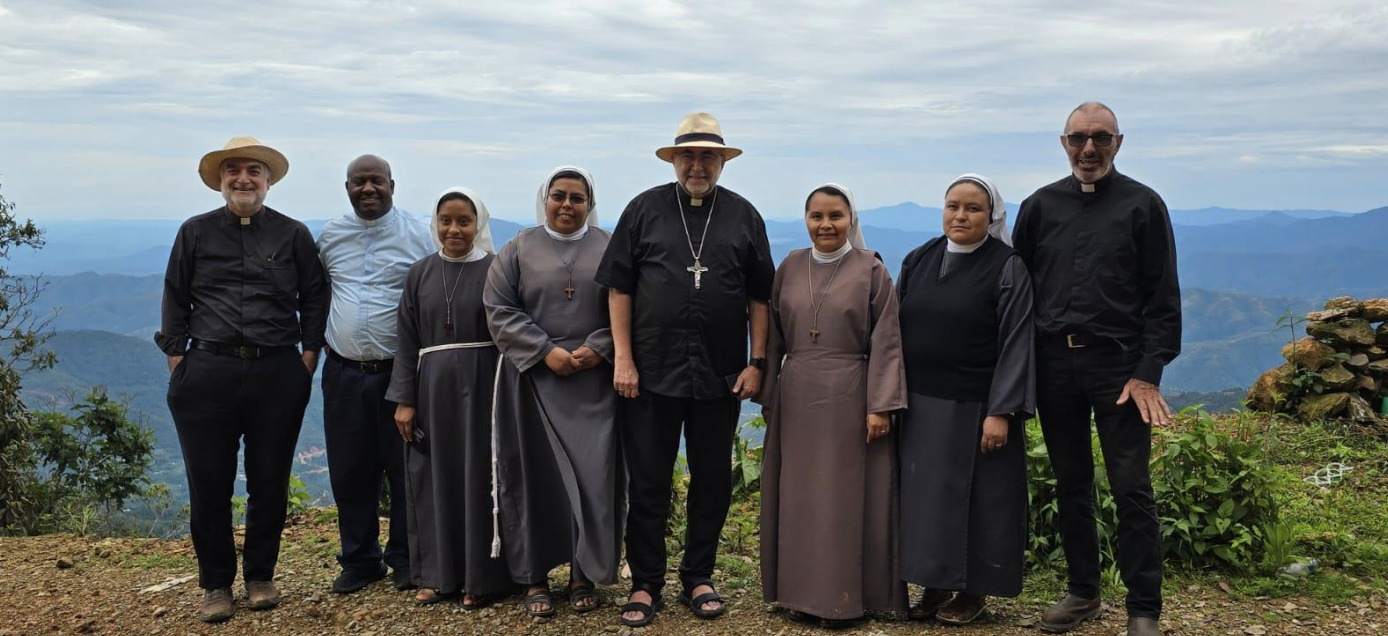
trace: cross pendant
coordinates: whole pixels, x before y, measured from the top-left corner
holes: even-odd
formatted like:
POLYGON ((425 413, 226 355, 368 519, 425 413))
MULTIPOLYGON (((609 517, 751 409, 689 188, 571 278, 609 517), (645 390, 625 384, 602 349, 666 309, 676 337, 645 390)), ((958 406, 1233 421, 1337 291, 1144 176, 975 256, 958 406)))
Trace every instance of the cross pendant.
POLYGON ((685 269, 693 274, 694 280, 694 285, 696 289, 701 289, 701 274, 709 270, 706 268, 701 266, 700 260, 696 258, 693 265, 685 269))
POLYGON ((574 292, 576 291, 571 285, 564 290, 568 300, 572 300, 574 292))
POLYGON ((811 336, 813 342, 817 342, 818 335, 821 334, 817 328, 812 328, 809 332, 811 336))

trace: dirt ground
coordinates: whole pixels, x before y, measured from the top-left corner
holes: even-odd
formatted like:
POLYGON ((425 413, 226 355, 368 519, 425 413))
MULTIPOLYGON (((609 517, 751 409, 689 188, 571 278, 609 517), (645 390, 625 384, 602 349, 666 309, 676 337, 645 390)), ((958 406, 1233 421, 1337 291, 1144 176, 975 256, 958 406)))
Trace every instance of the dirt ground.
MULTIPOLYGON (((412 592, 398 592, 384 580, 352 595, 335 595, 328 590, 337 570, 335 528, 330 522, 297 524, 288 529, 276 580, 284 598, 278 609, 250 612, 241 600, 236 617, 220 625, 204 625, 194 616, 200 597, 190 542, 149 539, 102 540, 67 536, 0 538, 0 636, 61 634, 278 635, 353 634, 363 636, 431 634, 484 634, 490 636, 571 634, 660 635, 756 635, 785 636, 836 634, 871 636, 918 634, 1040 635, 1034 624, 1045 600, 995 601, 982 622, 964 628, 877 618, 832 631, 793 622, 761 601, 754 588, 729 593, 730 611, 717 621, 700 621, 669 597, 677 587, 667 587, 667 604, 650 627, 634 630, 618 626, 617 609, 626 586, 600 588, 604 607, 585 616, 572 613, 559 595, 560 614, 550 622, 527 618, 517 598, 480 611, 465 611, 451 602, 422 608, 412 603, 412 592)), ((1388 601, 1376 595, 1333 606, 1301 598, 1239 598, 1215 586, 1193 585, 1167 598, 1162 627, 1166 634, 1255 636, 1274 635, 1375 635, 1388 633, 1388 601)), ((1118 601, 1099 619, 1071 633, 1084 636, 1124 634, 1125 615, 1118 601)), ((233 592, 242 594, 239 581, 233 592)))

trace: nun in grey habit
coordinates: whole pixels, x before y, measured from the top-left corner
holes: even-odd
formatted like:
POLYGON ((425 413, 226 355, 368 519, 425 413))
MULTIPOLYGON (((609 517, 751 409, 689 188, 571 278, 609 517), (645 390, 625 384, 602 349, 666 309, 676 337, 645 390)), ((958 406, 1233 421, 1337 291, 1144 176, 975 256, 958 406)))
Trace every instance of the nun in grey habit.
POLYGON ((1004 203, 993 181, 981 175, 964 174, 947 189, 944 211, 945 234, 906 255, 899 276, 900 316, 909 402, 900 427, 900 576, 927 589, 912 610, 913 618, 934 617, 942 623, 965 624, 982 614, 988 596, 1016 596, 1022 587, 1027 525, 1025 422, 1035 410, 1033 295, 1029 273, 1010 245, 1004 203))
POLYGON ((592 175, 580 168, 563 165, 550 173, 539 188, 536 205, 538 226, 523 230, 502 249, 490 269, 484 298, 490 331, 502 355, 496 398, 496 443, 500 546, 516 582, 527 585, 526 610, 534 617, 550 617, 556 612, 546 584, 551 568, 570 563, 570 607, 585 613, 598 607, 592 583, 615 584, 620 553, 623 507, 623 474, 616 428, 616 393, 611 389, 613 347, 608 316, 607 289, 592 281, 611 234, 597 227, 592 175))
POLYGON ((438 197, 432 222, 441 250, 413 264, 407 276, 399 307, 397 352, 387 399, 397 403, 396 422, 406 440, 407 515, 412 579, 421 588, 416 600, 426 604, 462 592, 464 609, 477 609, 514 589, 505 561, 490 556, 493 533, 491 441, 493 385, 499 355, 489 333, 482 300, 487 271, 494 258, 487 209, 475 192, 465 188, 451 188, 438 197))

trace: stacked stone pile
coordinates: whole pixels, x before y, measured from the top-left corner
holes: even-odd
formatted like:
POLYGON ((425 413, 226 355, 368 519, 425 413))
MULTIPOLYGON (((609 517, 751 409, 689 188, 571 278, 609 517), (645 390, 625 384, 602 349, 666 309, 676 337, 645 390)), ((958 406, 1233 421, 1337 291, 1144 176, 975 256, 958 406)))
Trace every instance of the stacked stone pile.
POLYGON ((1282 354, 1287 363, 1266 372, 1255 381, 1247 396, 1249 407, 1261 411, 1295 414, 1307 420, 1342 418, 1365 420, 1388 417, 1378 414, 1384 397, 1388 392, 1388 322, 1388 297, 1361 301, 1350 297, 1339 297, 1327 301, 1323 310, 1307 313, 1305 327, 1308 336, 1283 346, 1282 354))

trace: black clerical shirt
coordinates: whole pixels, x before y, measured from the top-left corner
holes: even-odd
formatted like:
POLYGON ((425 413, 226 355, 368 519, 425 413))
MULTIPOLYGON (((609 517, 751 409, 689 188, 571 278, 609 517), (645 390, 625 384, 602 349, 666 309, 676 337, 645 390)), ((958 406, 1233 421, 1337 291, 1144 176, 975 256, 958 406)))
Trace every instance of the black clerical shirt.
POLYGON ((714 399, 732 395, 728 378, 747 367, 748 298, 768 302, 775 270, 763 220, 755 208, 741 196, 720 186, 698 208, 681 192, 688 236, 683 223, 675 183, 652 188, 634 198, 621 215, 595 277, 598 283, 633 296, 632 353, 639 375, 641 390, 672 397, 714 399), (699 288, 695 289, 690 239, 696 252, 704 242, 699 261, 702 268, 699 288), (707 221, 707 238, 702 238, 707 221))
POLYGON ((164 286, 161 330, 155 334, 155 342, 168 356, 184 355, 190 338, 222 344, 270 347, 302 344, 305 351, 322 349, 330 291, 312 237, 306 226, 267 207, 243 220, 225 207, 190 218, 180 227, 169 259, 164 286))
POLYGON ((1132 377, 1159 385, 1164 367, 1179 354, 1181 337, 1181 307, 1175 247, 1168 211, 1161 197, 1148 187, 1114 170, 1095 184, 1095 192, 1083 193, 1080 182, 1072 175, 1039 189, 1021 204, 1013 243, 1033 276, 1036 292, 1035 324, 1041 340, 1072 334, 1109 341, 1126 349, 1135 348, 1142 352, 1132 377))

